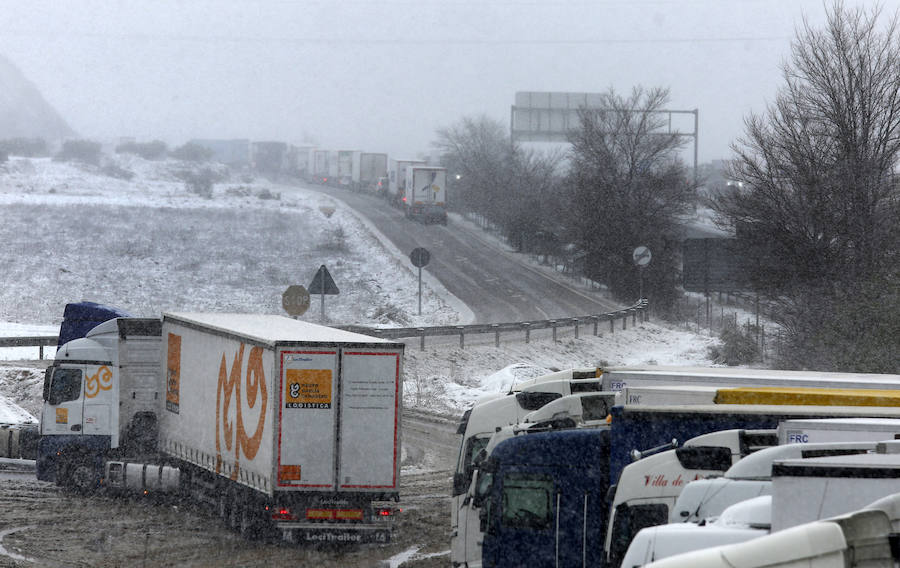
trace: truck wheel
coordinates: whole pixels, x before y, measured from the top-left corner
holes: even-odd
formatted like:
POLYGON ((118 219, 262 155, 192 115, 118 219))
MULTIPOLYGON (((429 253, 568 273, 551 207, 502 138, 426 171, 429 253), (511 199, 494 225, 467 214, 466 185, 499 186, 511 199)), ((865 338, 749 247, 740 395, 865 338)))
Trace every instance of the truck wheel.
POLYGON ((61 483, 66 487, 82 493, 93 493, 97 488, 99 484, 99 476, 94 463, 91 458, 75 458, 67 460, 63 467, 64 476, 61 483))

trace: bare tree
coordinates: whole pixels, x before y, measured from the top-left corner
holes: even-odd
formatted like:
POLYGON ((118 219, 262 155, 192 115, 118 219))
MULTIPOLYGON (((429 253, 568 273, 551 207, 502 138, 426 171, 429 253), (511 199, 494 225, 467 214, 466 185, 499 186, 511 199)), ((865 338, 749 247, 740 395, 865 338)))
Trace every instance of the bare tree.
POLYGON ((695 188, 677 154, 685 142, 678 133, 667 132, 665 116, 659 112, 668 101, 668 89, 635 87, 629 96, 623 97, 611 90, 603 95, 602 109, 580 109, 581 128, 571 133, 570 215, 571 237, 587 254, 588 269, 594 278, 607 283, 614 293, 622 297, 636 298, 638 294, 637 271, 630 260, 635 246, 650 246, 654 261, 645 274, 648 294, 659 307, 671 304, 675 295, 675 279, 680 223, 679 218, 693 203, 695 188))
POLYGON ((484 116, 464 118, 454 125, 439 130, 433 146, 441 153, 443 165, 447 166, 460 207, 479 214, 499 227, 514 245, 523 250, 535 232, 548 225, 550 219, 559 220, 552 198, 558 181, 558 170, 562 157, 559 153, 543 153, 525 150, 512 144, 502 123, 484 116))
MULTIPOLYGON (((890 274, 897 275, 900 207, 896 170, 900 153, 900 44, 896 17, 881 23, 879 7, 846 9, 839 1, 831 6, 824 29, 815 29, 805 20, 793 43, 791 57, 783 68, 784 84, 764 116, 752 115, 746 119, 746 135, 733 146, 737 156, 732 164, 730 176, 744 183, 741 191, 718 197, 714 205, 724 223, 735 228, 750 252, 773 260, 758 264, 756 287, 783 305, 779 311, 789 335, 790 354, 794 365, 816 367, 835 360, 827 353, 839 349, 853 351, 852 346, 835 344, 836 334, 824 331, 830 326, 853 328, 851 321, 835 322, 832 313, 848 317, 863 311, 846 309, 848 302, 870 301, 877 292, 874 282, 891 282, 890 274)), ((855 366, 842 358, 841 366, 855 366)))

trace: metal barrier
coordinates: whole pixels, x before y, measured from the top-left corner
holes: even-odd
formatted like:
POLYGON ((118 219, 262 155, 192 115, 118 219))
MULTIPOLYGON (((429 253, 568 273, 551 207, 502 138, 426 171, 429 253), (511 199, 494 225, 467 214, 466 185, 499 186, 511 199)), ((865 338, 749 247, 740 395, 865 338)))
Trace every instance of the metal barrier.
POLYGON ((57 336, 21 336, 19 337, 14 337, 0 338, 0 348, 5 347, 39 347, 39 358, 44 359, 44 346, 56 346, 58 338, 57 336))
MULTIPOLYGON (((465 335, 493 333, 495 346, 499 346, 501 333, 523 333, 525 343, 530 343, 532 330, 552 329, 553 341, 557 340, 557 329, 573 327, 576 339, 581 325, 590 325, 594 336, 598 335, 599 322, 608 321, 610 334, 615 332, 615 321, 621 319, 623 330, 627 329, 628 318, 632 318, 632 326, 637 326, 639 316, 641 322, 649 321, 648 301, 644 299, 627 308, 612 312, 567 318, 518 322, 426 327, 392 328, 377 328, 355 325, 344 325, 332 326, 339 329, 386 339, 420 338, 420 349, 425 350, 425 337, 448 336, 459 335, 460 348, 465 348, 465 335)), ((56 346, 57 336, 32 336, 22 337, 0 338, 0 347, 21 347, 36 346, 40 347, 40 358, 43 359, 43 346, 56 346)))
POLYGON ((592 325, 594 336, 598 335, 599 322, 610 321, 610 333, 615 333, 615 320, 622 319, 622 330, 627 329, 627 321, 631 316, 633 326, 637 325, 639 316, 641 322, 649 321, 648 301, 644 299, 627 308, 612 312, 567 318, 518 322, 407 328, 374 328, 356 325, 334 326, 341 329, 367 335, 388 339, 420 338, 420 349, 425 350, 425 337, 458 335, 460 339, 460 348, 464 348, 466 334, 481 334, 490 333, 494 334, 494 345, 499 346, 501 333, 523 333, 525 343, 530 343, 532 330, 551 329, 555 341, 558 328, 573 327, 576 338, 578 338, 580 324, 592 325))

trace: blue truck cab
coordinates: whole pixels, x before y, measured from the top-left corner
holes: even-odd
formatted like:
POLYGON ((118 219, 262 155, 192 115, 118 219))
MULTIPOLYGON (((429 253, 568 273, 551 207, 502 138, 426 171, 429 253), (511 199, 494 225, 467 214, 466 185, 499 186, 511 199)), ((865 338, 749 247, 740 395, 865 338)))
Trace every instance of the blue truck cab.
POLYGON ((609 485, 608 461, 610 445, 609 429, 578 429, 516 436, 499 444, 480 471, 475 499, 479 501, 483 537, 482 562, 483 567, 496 567, 600 565, 602 556, 602 543, 608 514, 606 496, 609 485))

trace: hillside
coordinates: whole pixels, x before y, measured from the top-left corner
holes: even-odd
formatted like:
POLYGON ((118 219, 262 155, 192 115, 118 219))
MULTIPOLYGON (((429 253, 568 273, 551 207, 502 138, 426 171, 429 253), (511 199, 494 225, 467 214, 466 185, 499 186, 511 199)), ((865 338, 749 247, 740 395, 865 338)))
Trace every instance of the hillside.
POLYGON ((34 84, 30 82, 20 70, 4 56, 0 54, 0 140, 22 137, 27 138, 42 138, 48 141, 54 141, 73 136, 74 132, 60 115, 47 102, 34 84))

